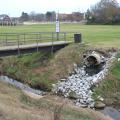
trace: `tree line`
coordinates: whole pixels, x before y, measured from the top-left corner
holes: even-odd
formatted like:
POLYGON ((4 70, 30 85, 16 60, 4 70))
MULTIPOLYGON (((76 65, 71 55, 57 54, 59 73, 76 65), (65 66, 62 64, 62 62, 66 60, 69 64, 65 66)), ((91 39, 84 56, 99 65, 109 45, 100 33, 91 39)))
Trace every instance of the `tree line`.
MULTIPOLYGON (((49 11, 45 13, 46 14, 32 12, 28 14, 29 13, 22 12, 21 16, 20 16, 19 20, 23 22, 26 21, 38 21, 36 22, 47 21, 52 22, 56 21, 56 13, 53 11, 49 11)), ((68 21, 72 22, 75 21, 79 22, 79 21, 83 20, 84 14, 80 12, 74 12, 70 14, 59 14, 59 20, 62 21, 68 21)))
POLYGON ((120 24, 120 7, 117 1, 115 0, 101 0, 101 1, 97 3, 89 9, 87 10, 86 15, 87 24, 120 24))
MULTIPOLYGON (((70 14, 59 14, 59 20, 65 22, 79 22, 83 20, 88 24, 120 24, 120 7, 117 1, 118 0, 100 0, 99 2, 94 5, 89 9, 88 9, 86 13, 76 12, 74 12, 70 14)), ((20 17, 20 21, 24 22, 25 21, 36 21, 41 22, 41 21, 45 22, 45 21, 49 22, 47 21, 54 22, 56 19, 56 13, 53 11, 49 11, 44 14, 42 13, 35 13, 34 11, 30 13, 29 14, 24 12, 23 11, 20 17)))

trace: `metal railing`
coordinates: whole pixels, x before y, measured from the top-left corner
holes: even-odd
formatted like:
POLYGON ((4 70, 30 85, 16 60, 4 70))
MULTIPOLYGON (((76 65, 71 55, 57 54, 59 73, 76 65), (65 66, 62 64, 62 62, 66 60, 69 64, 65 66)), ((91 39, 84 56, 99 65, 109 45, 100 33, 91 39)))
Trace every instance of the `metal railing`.
POLYGON ((19 45, 35 44, 43 43, 48 42, 63 41, 72 41, 74 40, 74 36, 75 32, 62 32, 58 33, 54 32, 30 32, 28 33, 0 33, 0 47, 3 46, 14 46, 18 45, 21 46, 19 45))

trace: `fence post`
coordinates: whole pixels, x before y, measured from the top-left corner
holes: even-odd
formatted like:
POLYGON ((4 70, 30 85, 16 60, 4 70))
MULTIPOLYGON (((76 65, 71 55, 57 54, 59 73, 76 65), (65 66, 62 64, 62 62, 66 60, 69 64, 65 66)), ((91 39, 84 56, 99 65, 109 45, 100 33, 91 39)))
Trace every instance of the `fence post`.
POLYGON ((18 55, 20 55, 20 45, 19 34, 17 34, 18 46, 18 55))

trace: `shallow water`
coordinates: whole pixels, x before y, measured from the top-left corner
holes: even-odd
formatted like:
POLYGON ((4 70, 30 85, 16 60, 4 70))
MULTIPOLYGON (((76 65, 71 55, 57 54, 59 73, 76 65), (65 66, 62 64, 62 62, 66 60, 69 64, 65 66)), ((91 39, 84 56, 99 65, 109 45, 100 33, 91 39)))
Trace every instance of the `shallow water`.
POLYGON ((22 90, 24 90, 38 95, 42 95, 45 93, 43 91, 34 89, 30 87, 29 86, 15 80, 6 76, 0 76, 0 81, 8 83, 22 90))
POLYGON ((115 120, 120 120, 120 112, 116 109, 112 107, 106 107, 102 110, 100 110, 102 113, 108 116, 109 116, 115 120))

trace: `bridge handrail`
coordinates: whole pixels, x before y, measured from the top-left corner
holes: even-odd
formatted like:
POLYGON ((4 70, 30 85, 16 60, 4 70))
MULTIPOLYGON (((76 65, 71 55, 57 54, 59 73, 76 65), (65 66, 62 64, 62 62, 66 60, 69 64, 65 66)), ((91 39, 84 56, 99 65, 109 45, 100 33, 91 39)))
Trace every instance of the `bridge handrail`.
POLYGON ((74 34, 78 33, 76 32, 58 32, 60 33, 52 32, 24 32, 20 33, 0 33, 0 47, 3 46, 17 45, 20 44, 18 45, 30 44, 37 43, 35 44, 46 42, 62 41, 73 41, 74 39, 74 34))

